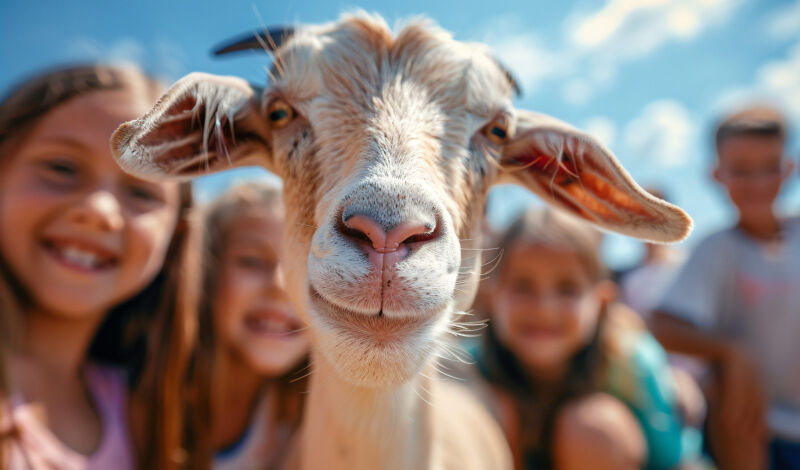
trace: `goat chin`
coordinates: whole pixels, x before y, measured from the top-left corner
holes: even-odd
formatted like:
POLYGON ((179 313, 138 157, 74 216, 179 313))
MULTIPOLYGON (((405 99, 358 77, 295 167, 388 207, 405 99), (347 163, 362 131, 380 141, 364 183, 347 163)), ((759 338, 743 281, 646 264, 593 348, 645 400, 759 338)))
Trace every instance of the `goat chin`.
POLYGON ((357 387, 386 389, 399 386, 409 381, 422 370, 428 359, 436 355, 437 344, 450 322, 449 308, 442 312, 432 312, 423 316, 408 316, 401 318, 393 318, 380 314, 366 315, 345 310, 333 305, 313 293, 311 315, 318 320, 316 339, 317 349, 328 361, 341 379, 357 387))

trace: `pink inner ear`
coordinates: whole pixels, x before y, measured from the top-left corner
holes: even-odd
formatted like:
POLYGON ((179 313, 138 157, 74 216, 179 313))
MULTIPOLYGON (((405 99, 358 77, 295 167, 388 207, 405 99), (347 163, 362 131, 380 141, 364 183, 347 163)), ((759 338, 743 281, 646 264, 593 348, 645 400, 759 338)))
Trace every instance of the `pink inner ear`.
POLYGON ((220 121, 212 120, 206 124, 208 111, 203 101, 199 102, 193 94, 187 93, 155 118, 155 124, 141 137, 140 144, 146 147, 161 149, 155 163, 171 173, 190 174, 206 171, 215 165, 221 156, 229 159, 228 142, 235 143, 234 132, 225 115, 214 117, 220 121), (204 147, 204 128, 207 124, 210 128, 207 134, 207 141, 204 147))
POLYGON ((527 180, 540 188, 542 194, 548 194, 559 203, 569 208, 577 214, 589 221, 622 222, 633 213, 649 218, 657 216, 634 198, 636 194, 634 188, 630 188, 630 194, 623 190, 631 186, 614 172, 604 156, 590 146, 573 138, 566 137, 560 147, 563 151, 557 156, 540 148, 536 139, 532 139, 527 149, 515 155, 513 159, 503 162, 503 166, 510 171, 523 172, 527 180))

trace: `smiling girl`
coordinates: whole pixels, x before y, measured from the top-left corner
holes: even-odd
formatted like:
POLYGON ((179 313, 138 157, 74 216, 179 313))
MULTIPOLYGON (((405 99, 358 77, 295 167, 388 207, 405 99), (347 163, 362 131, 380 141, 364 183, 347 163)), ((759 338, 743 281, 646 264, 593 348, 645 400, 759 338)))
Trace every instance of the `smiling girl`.
POLYGON ((279 187, 265 183, 250 183, 234 187, 207 208, 204 219, 206 270, 203 290, 212 297, 201 305, 200 324, 210 325, 214 354, 212 402, 213 446, 216 451, 214 469, 279 468, 291 438, 300 422, 305 381, 299 379, 308 362, 309 339, 284 290, 284 278, 279 264, 284 216, 279 187))
POLYGON ((509 440, 518 469, 675 469, 691 454, 692 433, 685 434, 678 412, 676 394, 664 351, 646 331, 635 314, 614 303, 616 288, 607 278, 600 256, 600 234, 586 224, 549 210, 532 209, 518 219, 502 237, 503 259, 496 270, 490 295, 491 321, 476 357, 479 370, 490 386, 489 403, 495 410, 509 440))
POLYGON ((212 297, 201 303, 200 324, 210 326, 214 355, 212 401, 212 440, 216 454, 213 465, 214 470, 265 468, 280 468, 294 433, 300 424, 306 383, 301 377, 308 365, 309 339, 287 296, 279 256, 282 244, 284 211, 278 186, 265 183, 250 183, 234 187, 209 207, 204 218, 206 271, 203 291, 212 297))
POLYGON ((0 421, 10 428, 4 434, 9 468, 122 469, 143 468, 168 468, 177 464, 181 442, 181 385, 194 318, 190 305, 180 302, 177 279, 187 235, 186 216, 190 203, 190 187, 176 184, 146 182, 123 173, 110 154, 109 137, 118 125, 145 113, 160 92, 162 86, 133 69, 101 66, 77 66, 44 73, 13 89, 0 104, 0 288, 4 316, 20 326, 14 336, 17 345, 6 352, 6 381, 0 397, 7 415, 0 421))

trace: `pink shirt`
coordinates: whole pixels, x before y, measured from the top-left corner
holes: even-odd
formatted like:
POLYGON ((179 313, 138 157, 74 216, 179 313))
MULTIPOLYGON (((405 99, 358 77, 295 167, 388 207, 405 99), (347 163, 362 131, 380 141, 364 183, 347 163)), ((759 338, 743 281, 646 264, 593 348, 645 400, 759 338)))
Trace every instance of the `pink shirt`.
POLYGON ((94 453, 88 456, 80 454, 63 444, 35 415, 34 409, 19 396, 12 397, 10 404, 10 418, 7 406, 0 427, 4 434, 11 428, 13 437, 10 441, 10 464, 7 470, 131 470, 135 468, 131 443, 128 432, 126 387, 124 377, 118 370, 94 365, 87 365, 85 374, 88 388, 101 419, 103 432, 100 443, 94 453))

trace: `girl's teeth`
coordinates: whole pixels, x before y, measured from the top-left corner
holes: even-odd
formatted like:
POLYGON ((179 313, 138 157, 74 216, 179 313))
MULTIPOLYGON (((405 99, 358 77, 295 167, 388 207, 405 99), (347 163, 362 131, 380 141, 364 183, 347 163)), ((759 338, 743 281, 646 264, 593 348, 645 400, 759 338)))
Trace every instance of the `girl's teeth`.
POLYGON ((289 326, 286 322, 279 319, 269 318, 259 318, 252 320, 251 324, 257 331, 275 334, 284 334, 290 332, 289 326))
POLYGON ((286 327, 284 322, 278 320, 271 319, 267 320, 267 330, 278 333, 283 333, 287 331, 286 327))
POLYGON ((62 256, 68 261, 81 267, 86 268, 96 268, 100 263, 100 259, 94 254, 90 252, 84 251, 74 247, 67 247, 61 251, 62 256))

